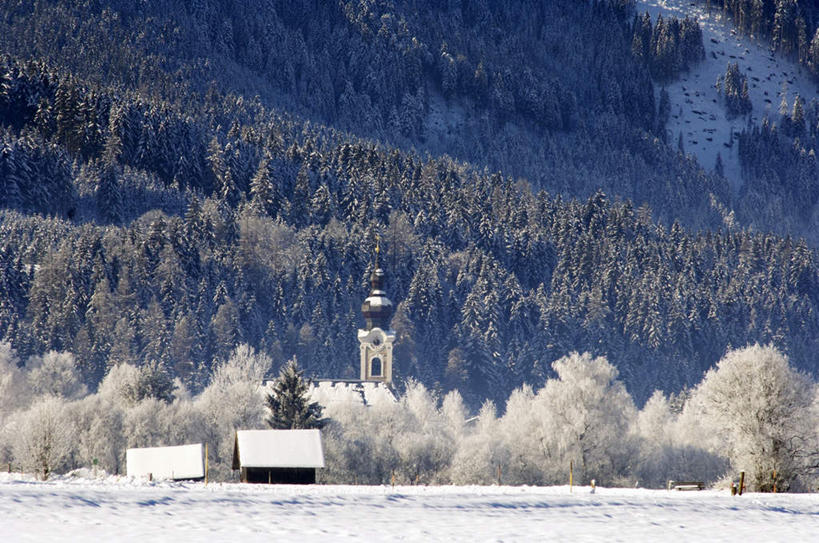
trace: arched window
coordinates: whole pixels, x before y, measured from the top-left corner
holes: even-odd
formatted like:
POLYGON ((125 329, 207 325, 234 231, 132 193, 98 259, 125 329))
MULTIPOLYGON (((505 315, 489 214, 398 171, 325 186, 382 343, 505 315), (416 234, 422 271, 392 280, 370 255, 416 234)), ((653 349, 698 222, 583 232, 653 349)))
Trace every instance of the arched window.
POLYGON ((372 377, 382 377, 382 360, 378 357, 374 357, 371 361, 371 369, 370 373, 372 377))

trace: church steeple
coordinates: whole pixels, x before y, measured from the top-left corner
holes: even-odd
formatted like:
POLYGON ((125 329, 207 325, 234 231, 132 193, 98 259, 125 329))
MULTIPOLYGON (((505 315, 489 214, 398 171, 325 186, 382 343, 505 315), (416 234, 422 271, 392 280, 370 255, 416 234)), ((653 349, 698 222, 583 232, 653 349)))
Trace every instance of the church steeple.
POLYGON ((370 276, 371 289, 369 295, 362 305, 362 313, 364 317, 367 331, 378 328, 386 331, 389 327, 389 322, 392 315, 392 303, 386 295, 384 288, 384 272, 379 266, 380 240, 377 239, 375 257, 374 268, 370 276))
POLYGON ((384 272, 379 265, 380 242, 377 238, 374 265, 370 278, 371 288, 369 295, 362 305, 362 312, 365 322, 365 328, 358 331, 361 354, 361 380, 368 381, 380 381, 390 384, 392 379, 392 346, 396 334, 390 329, 389 325, 393 310, 392 303, 386 295, 384 288, 384 272))

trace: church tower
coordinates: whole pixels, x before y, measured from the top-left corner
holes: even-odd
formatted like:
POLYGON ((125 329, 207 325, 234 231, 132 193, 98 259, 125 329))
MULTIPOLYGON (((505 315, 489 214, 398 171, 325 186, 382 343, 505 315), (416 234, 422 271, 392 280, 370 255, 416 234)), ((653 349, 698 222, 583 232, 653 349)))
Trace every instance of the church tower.
POLYGON ((395 339, 395 332, 390 329, 389 322, 393 312, 392 302, 388 299, 384 290, 384 271, 379 267, 378 260, 379 246, 377 246, 374 270, 371 275, 371 291, 361 307, 365 322, 365 329, 358 329, 358 339, 360 343, 360 380, 365 381, 376 381, 390 385, 392 381, 393 345, 395 339))

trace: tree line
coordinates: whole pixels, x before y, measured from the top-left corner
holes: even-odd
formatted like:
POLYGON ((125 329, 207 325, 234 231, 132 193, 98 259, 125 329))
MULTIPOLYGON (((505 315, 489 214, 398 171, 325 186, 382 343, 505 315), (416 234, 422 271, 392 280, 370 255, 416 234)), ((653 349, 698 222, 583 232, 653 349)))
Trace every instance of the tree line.
POLYGON ((638 410, 615 369, 605 358, 571 352, 551 363, 555 375, 539 387, 521 386, 504 399, 502 411, 488 400, 473 417, 457 390, 441 395, 413 381, 397 399, 363 405, 354 393, 345 400, 336 397, 322 409, 307 403, 306 388, 292 362, 281 373, 266 400, 260 379, 273 361, 243 344, 213 372, 209 385, 199 394, 191 396, 179 381, 169 382, 124 363, 112 369, 95 394, 87 394, 68 355, 52 352, 17 368, 16 353, 6 342, 0 344, 0 461, 43 478, 75 469, 98 470, 98 476, 123 473, 125 448, 174 445, 186 442, 208 442, 211 480, 232 481, 237 479, 230 469, 235 430, 322 423, 326 465, 319 475, 320 482, 354 484, 567 484, 571 464, 575 484, 662 488, 668 479, 697 481, 727 489, 743 470, 750 491, 805 491, 817 484, 816 382, 794 368, 775 347, 754 345, 728 352, 692 389, 671 396, 658 391, 638 410))

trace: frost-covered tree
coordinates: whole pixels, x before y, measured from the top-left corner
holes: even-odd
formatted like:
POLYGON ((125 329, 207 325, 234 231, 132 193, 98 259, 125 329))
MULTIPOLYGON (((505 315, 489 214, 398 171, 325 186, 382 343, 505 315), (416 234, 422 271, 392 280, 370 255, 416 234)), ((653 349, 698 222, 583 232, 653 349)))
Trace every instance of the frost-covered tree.
POLYGON ((270 427, 276 429, 298 429, 321 428, 324 423, 322 416, 322 407, 316 402, 311 402, 308 395, 308 386, 303 377, 304 371, 299 369, 297 361, 294 357, 283 367, 274 383, 272 392, 267 395, 266 404, 270 412, 267 422, 270 427))
POLYGON ((573 353, 554 362, 552 367, 559 378, 549 380, 537 394, 537 400, 543 408, 542 427, 542 436, 552 451, 553 461, 564 468, 573 460, 579 481, 585 483, 594 478, 600 481, 611 481, 626 473, 631 445, 628 438, 628 430, 636 414, 636 410, 631 397, 618 377, 618 370, 603 357, 594 358, 588 353, 573 353))
POLYGON ((44 480, 53 472, 62 469, 72 450, 74 443, 74 429, 66 413, 64 399, 52 396, 48 396, 38 401, 27 410, 19 413, 10 423, 15 437, 13 449, 16 462, 25 469, 35 472, 44 480))
POLYGON ((28 380, 31 388, 36 395, 50 395, 67 399, 76 399, 85 395, 87 391, 86 386, 82 383, 77 364, 73 355, 67 352, 50 351, 41 356, 31 356, 26 365, 28 380))
POLYGON ((663 488, 669 479, 680 480, 701 480, 707 482, 713 482, 723 476, 728 465, 724 458, 706 450, 706 446, 701 438, 703 430, 697 421, 688 416, 683 416, 673 407, 673 403, 660 391, 656 391, 640 411, 633 427, 633 431, 639 442, 636 460, 632 465, 632 473, 640 486, 663 488))
POLYGON ((730 459, 734 471, 745 470, 751 488, 761 491, 771 490, 775 480, 778 489, 798 488, 808 466, 807 459, 817 448, 817 428, 813 404, 815 396, 815 385, 809 377, 791 367, 787 357, 772 346, 755 345, 729 352, 713 369, 709 370, 687 405, 711 433, 711 447, 730 459))
POLYGON ((394 438, 394 444, 399 460, 397 471, 406 482, 416 483, 421 482, 425 484, 445 482, 447 471, 457 446, 457 441, 452 439, 453 433, 461 430, 452 426, 459 420, 459 397, 451 397, 448 402, 447 410, 451 418, 445 419, 442 412, 437 406, 437 399, 421 383, 411 383, 397 405, 403 417, 403 422, 394 438))
POLYGON ((264 397, 261 390, 263 380, 273 362, 266 354, 258 352, 244 343, 237 347, 226 361, 217 365, 212 372, 210 383, 194 401, 194 405, 202 414, 205 440, 211 444, 210 455, 217 475, 227 476, 234 443, 234 434, 237 429, 259 429, 263 427, 265 414, 264 397))
POLYGON ((6 342, 0 342, 0 422, 13 411, 25 408, 30 400, 31 393, 26 376, 18 366, 19 359, 16 351, 6 342))
POLYGON ((476 418, 472 423, 474 427, 463 440, 453 459, 450 473, 451 481, 455 484, 491 484, 497 481, 497 468, 508 464, 508 455, 500 435, 499 421, 496 412, 496 407, 493 402, 487 401, 482 406, 476 418))
POLYGON ((75 430, 76 461, 82 466, 98 468, 112 474, 119 474, 125 472, 125 451, 127 447, 127 439, 124 433, 123 423, 127 405, 122 403, 114 402, 112 398, 103 394, 94 394, 72 404, 70 411, 75 430))

